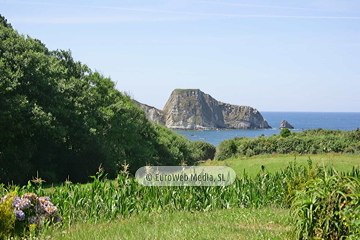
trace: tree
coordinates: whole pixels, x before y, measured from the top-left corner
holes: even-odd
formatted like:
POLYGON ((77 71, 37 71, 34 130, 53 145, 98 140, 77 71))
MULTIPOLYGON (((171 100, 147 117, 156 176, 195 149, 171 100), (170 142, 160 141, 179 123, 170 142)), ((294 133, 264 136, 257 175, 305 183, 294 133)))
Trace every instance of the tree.
POLYGON ((2 26, 8 28, 12 28, 11 24, 7 23, 7 19, 3 16, 0 14, 0 26, 2 26))
POLYGON ((87 182, 90 175, 94 175, 101 163, 111 178, 116 176, 119 165, 126 161, 133 174, 138 168, 147 164, 156 165, 178 165, 182 160, 192 165, 197 159, 196 150, 189 140, 163 127, 149 122, 146 117, 144 111, 137 107, 130 97, 115 89, 112 81, 78 61, 74 60, 70 51, 59 50, 49 51, 41 41, 18 34, 4 18, 0 15, 0 179, 2 183, 13 182, 19 184, 24 184, 39 172, 39 176, 49 183, 63 181, 70 175, 71 182, 87 182))
POLYGON ((291 131, 287 128, 283 128, 280 133, 280 136, 284 138, 285 138, 291 135, 291 131))

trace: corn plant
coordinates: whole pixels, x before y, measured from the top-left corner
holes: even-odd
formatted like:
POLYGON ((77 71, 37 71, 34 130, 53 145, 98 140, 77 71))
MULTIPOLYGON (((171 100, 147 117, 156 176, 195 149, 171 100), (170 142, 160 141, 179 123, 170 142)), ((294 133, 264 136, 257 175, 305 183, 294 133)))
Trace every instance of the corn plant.
MULTIPOLYGON (((54 205, 56 205, 62 218, 62 226, 67 227, 76 222, 90 222, 95 223, 101 220, 112 220, 118 218, 125 218, 132 215, 159 212, 188 211, 190 212, 237 208, 260 208, 269 206, 286 208, 292 206, 294 221, 297 230, 298 236, 322 236, 326 229, 338 229, 337 233, 331 232, 329 236, 339 236, 347 233, 351 230, 354 236, 358 233, 354 230, 358 223, 352 212, 358 205, 356 187, 350 188, 354 196, 350 197, 349 193, 341 194, 341 190, 347 190, 345 186, 339 189, 330 187, 340 187, 345 175, 349 175, 354 179, 359 178, 359 170, 355 168, 349 173, 337 173, 333 170, 322 167, 313 167, 310 159, 306 168, 293 163, 283 170, 273 173, 268 173, 264 167, 256 177, 250 177, 245 174, 243 178, 237 178, 234 183, 228 186, 189 186, 185 187, 177 186, 166 186, 162 187, 144 186, 140 184, 126 173, 119 174, 115 180, 109 180, 103 170, 99 171, 96 175, 92 177, 93 181, 87 184, 73 184, 69 180, 61 185, 44 188, 41 183, 30 182, 19 190, 19 194, 32 192, 38 195, 50 197, 54 205), (318 216, 331 216, 335 222, 327 218, 322 222, 318 222, 318 216), (339 223, 349 228, 338 228, 339 223), (320 209, 330 206, 335 208, 328 208, 320 209)), ((351 180, 346 183, 356 185, 358 180, 351 180)))
POLYGON ((353 214, 360 211, 359 199, 360 181, 356 178, 347 176, 343 176, 333 171, 329 171, 334 175, 326 174, 322 177, 320 177, 308 181, 304 189, 297 191, 294 197, 291 208, 292 216, 294 220, 294 231, 296 239, 338 239, 353 236, 360 236, 359 228, 360 223, 358 215, 353 214))

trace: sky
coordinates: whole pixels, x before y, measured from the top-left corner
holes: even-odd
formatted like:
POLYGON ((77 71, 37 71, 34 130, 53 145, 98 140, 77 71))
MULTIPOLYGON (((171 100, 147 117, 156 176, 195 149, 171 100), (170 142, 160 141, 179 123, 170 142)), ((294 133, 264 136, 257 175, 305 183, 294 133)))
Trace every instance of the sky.
POLYGON ((73 57, 114 81, 118 90, 126 92, 139 101, 160 109, 164 106, 174 88, 193 88, 200 89, 220 101, 232 104, 251 106, 261 111, 332 112, 360 112, 360 0, 295 0, 291 1, 271 0, 226 0, 222 1, 212 0, 197 1, 189 0, 104 0, 100 1, 88 0, 34 0, 28 1, 0 0, 0 12, 19 33, 41 40, 51 50, 60 49, 71 50, 73 57))

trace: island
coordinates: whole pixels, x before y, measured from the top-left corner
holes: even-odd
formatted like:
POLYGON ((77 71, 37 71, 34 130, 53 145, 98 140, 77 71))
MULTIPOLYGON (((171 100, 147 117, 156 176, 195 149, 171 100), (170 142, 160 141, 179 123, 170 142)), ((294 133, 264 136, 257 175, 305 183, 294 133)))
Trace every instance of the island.
POLYGON ((234 105, 218 101, 210 95, 203 92, 199 89, 175 89, 172 92, 162 111, 156 108, 139 102, 134 100, 134 101, 139 107, 145 111, 147 117, 150 121, 158 123, 170 129, 195 130, 204 129, 266 129, 271 127, 258 110, 249 106, 234 105))

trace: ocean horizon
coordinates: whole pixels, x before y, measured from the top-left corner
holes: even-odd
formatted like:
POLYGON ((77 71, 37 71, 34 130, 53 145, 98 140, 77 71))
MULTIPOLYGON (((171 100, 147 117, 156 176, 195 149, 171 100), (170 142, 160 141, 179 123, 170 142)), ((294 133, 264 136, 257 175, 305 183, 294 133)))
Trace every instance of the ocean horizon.
POLYGON ((295 127, 294 131, 301 131, 311 129, 316 129, 320 128, 325 129, 349 131, 360 128, 360 112, 280 112, 262 111, 261 113, 264 119, 266 119, 269 124, 272 128, 268 129, 230 129, 208 130, 174 130, 178 133, 193 141, 203 141, 208 142, 216 146, 222 141, 236 137, 245 137, 254 138, 263 135, 268 136, 281 133, 279 128, 281 120, 285 120, 295 127))

